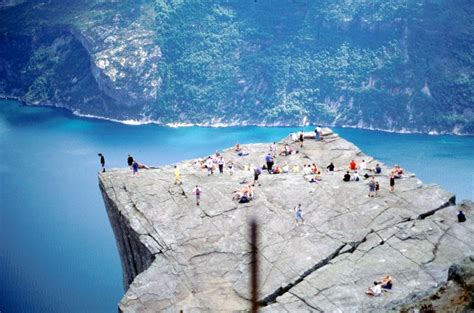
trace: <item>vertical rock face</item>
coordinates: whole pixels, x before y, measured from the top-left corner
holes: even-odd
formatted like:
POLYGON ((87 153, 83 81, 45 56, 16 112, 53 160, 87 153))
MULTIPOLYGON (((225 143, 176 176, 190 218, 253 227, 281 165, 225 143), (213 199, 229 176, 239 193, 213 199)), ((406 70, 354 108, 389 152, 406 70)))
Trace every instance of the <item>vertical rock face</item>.
POLYGON ((122 312, 239 311, 249 309, 249 254, 247 221, 254 216, 260 223, 259 245, 260 282, 259 297, 263 311, 273 312, 342 311, 381 311, 413 294, 428 291, 446 282, 449 266, 474 253, 474 245, 469 239, 474 233, 472 203, 465 203, 463 207, 468 217, 465 223, 457 223, 455 196, 434 185, 425 185, 412 174, 405 172, 403 178, 397 179, 394 193, 389 192, 388 168, 382 164, 382 174, 376 176, 381 188, 376 198, 368 197, 368 183, 362 176, 374 172, 362 170, 360 181, 342 182, 349 160, 364 161, 373 169, 377 161, 361 152, 357 147, 327 130, 322 143, 307 139, 303 147, 287 138, 277 144, 278 153, 286 143, 299 152, 288 156, 278 155, 274 162, 282 166, 288 163, 291 173, 269 175, 266 171, 258 178, 262 186, 255 186, 253 200, 248 203, 238 203, 232 200, 232 191, 252 183, 253 175, 248 166, 263 164, 269 145, 257 144, 245 146, 250 155, 242 157, 230 149, 223 152, 224 160, 233 161, 235 172, 231 177, 226 166, 224 173, 209 175, 196 161, 185 161, 179 164, 183 185, 176 185, 172 166, 141 171, 139 176, 131 177, 128 170, 113 169, 99 175, 100 186, 115 235, 122 260, 126 293, 118 306, 122 312), (394 288, 379 297, 368 297, 365 292, 372 282, 387 274, 393 277, 394 288), (333 161, 337 170, 330 173, 322 170, 322 181, 309 183, 303 169, 306 164, 314 163, 323 169, 333 161), (292 208, 302 203, 305 225, 295 226, 292 208), (197 183, 203 190, 200 206, 196 205, 192 190, 197 183), (299 165, 300 172, 291 171, 294 165, 299 165))

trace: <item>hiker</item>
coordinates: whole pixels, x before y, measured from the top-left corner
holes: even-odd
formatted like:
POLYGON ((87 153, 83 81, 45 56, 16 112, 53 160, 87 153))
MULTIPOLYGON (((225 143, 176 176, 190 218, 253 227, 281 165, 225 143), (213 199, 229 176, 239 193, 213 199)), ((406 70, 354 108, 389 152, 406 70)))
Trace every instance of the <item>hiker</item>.
POLYGON ((133 175, 137 175, 138 177, 138 170, 139 166, 137 162, 135 161, 133 161, 132 165, 132 169, 133 175))
POLYGON ((380 296, 382 293, 382 289, 381 284, 376 281, 374 281, 374 286, 367 289, 366 294, 373 296, 380 296))
POLYGON ((458 221, 459 222, 461 223, 466 221, 466 218, 464 212, 461 210, 460 209, 457 215, 458 221))
POLYGON ((304 133, 302 130, 299 134, 299 139, 301 149, 303 147, 304 137, 304 133))
POLYGON ((195 194, 196 198, 196 205, 199 206, 200 204, 200 198, 202 191, 201 189, 197 184, 193 190, 193 194, 195 194))
MULTIPOLYGON (((262 172, 260 168, 257 166, 255 166, 253 167, 254 171, 254 178, 253 185, 251 186, 255 186, 256 182, 258 182, 259 176, 262 172)), ((260 182, 258 185, 261 186, 260 182)))
POLYGON ((128 156, 127 163, 130 169, 133 171, 132 166, 134 161, 133 157, 129 154, 128 156))
POLYGON ((391 172, 395 179, 396 178, 401 178, 404 172, 403 167, 402 169, 399 165, 395 165, 395 166, 392 170, 391 172))
POLYGON ((371 197, 375 197, 375 187, 376 189, 375 183, 375 179, 373 176, 372 178, 369 182, 369 192, 368 196, 371 197))
POLYGON ((269 152, 265 158, 266 162, 266 166, 269 173, 271 173, 272 169, 274 163, 273 158, 269 152))
POLYGON ((228 162, 227 162, 229 170, 230 176, 233 176, 234 172, 234 168, 232 160, 228 162))
POLYGON ((317 134, 317 141, 321 141, 323 140, 322 133, 322 127, 321 129, 320 125, 318 125, 315 130, 315 131, 317 134))
POLYGON ((333 163, 332 161, 326 168, 328 171, 333 172, 335 168, 334 164, 333 163))
POLYGON ((213 162, 211 156, 209 156, 206 161, 205 164, 206 169, 207 167, 208 172, 208 176, 211 176, 209 175, 213 174, 213 165, 214 167, 213 162))
POLYGON ((344 175, 342 180, 345 182, 349 182, 351 180, 351 176, 348 170, 345 175, 344 175))
POLYGON ((367 163, 364 161, 366 160, 362 160, 362 161, 359 166, 359 170, 366 170, 367 168, 367 163))
POLYGON ((223 174, 223 171, 225 162, 223 158, 223 156, 219 156, 217 163, 218 165, 220 174, 223 174))
POLYGON ((390 177, 390 192, 392 193, 394 192, 395 180, 395 175, 392 173, 390 177))
POLYGON ((357 168, 357 164, 354 160, 351 160, 350 164, 349 162, 349 168, 350 170, 355 171, 357 168))
POLYGON ((275 158, 276 152, 276 142, 272 142, 274 143, 270 144, 269 151, 270 149, 270 153, 273 158, 275 158))
POLYGON ((382 169, 378 163, 377 162, 375 169, 375 173, 377 174, 381 174, 382 169))
POLYGON ((175 171, 174 169, 175 177, 175 185, 181 185, 180 176, 180 172, 179 168, 175 165, 174 167, 175 171))
POLYGON ((102 153, 99 153, 98 156, 100 157, 100 161, 102 169, 102 172, 105 172, 105 158, 102 153))
POLYGON ((303 224, 305 223, 304 220, 301 207, 301 204, 298 204, 298 206, 294 207, 294 211, 295 225, 298 226, 300 225, 300 220, 302 225, 303 224))

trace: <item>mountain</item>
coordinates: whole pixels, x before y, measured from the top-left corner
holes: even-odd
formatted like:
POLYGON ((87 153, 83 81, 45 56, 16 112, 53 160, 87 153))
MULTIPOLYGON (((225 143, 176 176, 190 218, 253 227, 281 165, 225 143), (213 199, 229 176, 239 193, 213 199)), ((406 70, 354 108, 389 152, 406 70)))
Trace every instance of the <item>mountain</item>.
POLYGON ((47 1, 3 1, 0 6, 0 95, 19 98, 30 104, 62 106, 78 113, 123 120, 156 121, 160 123, 235 124, 290 125, 304 122, 404 131, 474 134, 474 43, 473 6, 470 0, 403 0, 397 1, 289 0, 219 1, 145 0, 135 1, 51 0, 47 1))

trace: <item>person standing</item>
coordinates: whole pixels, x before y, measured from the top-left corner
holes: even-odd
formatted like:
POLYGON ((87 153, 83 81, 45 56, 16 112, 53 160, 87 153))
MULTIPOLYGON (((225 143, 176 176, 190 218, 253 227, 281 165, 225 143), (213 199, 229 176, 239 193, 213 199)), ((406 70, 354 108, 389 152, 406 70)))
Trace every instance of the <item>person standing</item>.
POLYGON ((193 190, 193 194, 195 194, 196 198, 196 205, 199 206, 200 204, 200 197, 202 193, 202 190, 201 189, 197 184, 193 190))
POLYGON ((300 221, 302 225, 303 224, 305 223, 304 220, 301 207, 301 204, 297 204, 299 205, 295 207, 294 210, 295 225, 298 226, 300 225, 300 221))
POLYGON ((223 174, 223 171, 225 162, 223 158, 223 156, 219 156, 219 157, 217 162, 220 174, 223 174))
MULTIPOLYGON (((261 169, 259 167, 255 166, 254 167, 254 178, 253 185, 251 186, 256 186, 254 185, 258 182, 259 176, 261 173, 261 169)), ((261 186, 260 182, 258 185, 261 186)))
POLYGON ((304 139, 304 133, 302 130, 299 135, 299 140, 301 149, 303 147, 304 139))
POLYGON ((213 162, 211 156, 209 156, 205 163, 205 167, 206 167, 208 171, 208 175, 209 177, 212 173, 213 175, 213 165, 214 167, 213 162))
POLYGON ((395 177, 393 173, 392 173, 390 177, 390 192, 394 193, 392 192, 394 192, 395 181, 395 177))
POLYGON ((268 173, 271 173, 272 168, 274 163, 273 158, 271 154, 272 153, 268 153, 266 157, 265 156, 266 162, 268 173))
POLYGON ((132 172, 133 172, 133 168, 132 168, 134 160, 132 156, 129 154, 127 159, 127 163, 132 172))
POLYGON ((175 184, 177 185, 181 185, 180 176, 180 172, 179 168, 175 165, 174 167, 175 171, 174 169, 175 177, 175 184))
POLYGON ((374 197, 375 196, 375 192, 376 186, 375 179, 373 176, 372 178, 369 182, 369 192, 368 196, 370 197, 374 197))
POLYGON ((102 172, 105 172, 105 158, 102 153, 99 153, 98 156, 100 157, 100 161, 102 169, 102 172))

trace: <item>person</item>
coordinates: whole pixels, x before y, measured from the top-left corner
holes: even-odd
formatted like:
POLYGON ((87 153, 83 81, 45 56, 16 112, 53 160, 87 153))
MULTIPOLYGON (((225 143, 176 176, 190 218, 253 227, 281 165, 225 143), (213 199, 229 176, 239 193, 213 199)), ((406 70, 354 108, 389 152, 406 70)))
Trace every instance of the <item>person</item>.
POLYGON ((372 178, 369 182, 369 192, 368 196, 371 197, 375 197, 375 179, 373 176, 372 178))
POLYGON ((395 165, 395 166, 392 170, 391 172, 395 179, 396 178, 401 178, 404 172, 403 167, 402 169, 399 165, 395 165))
POLYGON ((382 169, 380 165, 377 163, 375 169, 375 173, 377 174, 381 174, 382 169))
POLYGON ((274 158, 277 156, 275 156, 276 152, 276 142, 273 142, 272 145, 271 143, 269 148, 271 156, 274 158))
POLYGON ((301 221, 301 224, 303 224, 305 223, 304 220, 301 207, 301 204, 299 204, 295 207, 294 208, 294 214, 295 222, 296 226, 299 226, 301 221))
POLYGON ((195 194, 196 198, 196 205, 199 206, 200 204, 200 199, 202 192, 201 188, 200 188, 197 184, 193 190, 193 194, 195 194))
POLYGON ((464 212, 461 210, 460 209, 457 215, 458 221, 459 222, 461 223, 466 221, 466 218, 464 212))
POLYGON ((298 173, 300 170, 300 168, 298 164, 294 164, 292 168, 292 172, 294 173, 298 173))
POLYGON ((102 172, 105 172, 105 158, 102 153, 99 153, 98 156, 100 157, 100 161, 102 169, 102 172))
POLYGON ((232 162, 232 160, 228 162, 227 162, 229 170, 230 176, 233 176, 234 172, 233 160, 232 162))
POLYGON ((353 171, 357 169, 357 164, 354 160, 350 160, 352 161, 349 163, 349 169, 353 171))
POLYGON ((327 170, 331 172, 333 172, 335 168, 334 164, 333 163, 332 161, 327 167, 327 170))
POLYGON ((304 134, 302 130, 299 135, 299 140, 301 149, 303 146, 304 138, 304 134))
POLYGON ((137 175, 138 177, 138 172, 139 164, 135 161, 133 161, 132 166, 133 175, 137 175))
POLYGON ((315 140, 318 141, 319 141, 320 137, 320 134, 318 130, 318 128, 317 126, 314 130, 315 134, 315 140))
POLYGON ((128 156, 127 163, 131 170, 133 171, 132 166, 134 161, 133 157, 129 154, 128 156))
POLYGON ((360 177, 357 171, 356 170, 352 178, 353 181, 359 181, 360 179, 360 177))
POLYGON ((235 146, 234 150, 236 151, 234 152, 238 152, 242 150, 240 145, 238 142, 235 146))
POLYGON ((350 176, 349 171, 347 171, 345 175, 343 177, 343 181, 348 182, 351 180, 351 174, 350 176))
POLYGON ((315 130, 316 131, 318 135, 318 139, 316 140, 321 141, 323 140, 322 134, 322 130, 321 125, 318 125, 315 130))
POLYGON ((314 162, 311 166, 311 172, 314 174, 318 173, 319 170, 318 169, 315 163, 314 162))
POLYGON ((317 181, 321 181, 322 179, 321 173, 322 172, 318 171, 315 173, 315 175, 314 179, 317 181))
MULTIPOLYGON (((254 166, 254 178, 253 185, 251 186, 255 186, 256 182, 258 182, 259 176, 260 175, 262 171, 261 170, 258 166, 254 166)), ((261 186, 260 182, 258 185, 261 186)))
POLYGON ((391 289, 393 285, 392 284, 392 279, 390 275, 385 275, 387 276, 382 277, 382 279, 376 283, 380 284, 381 288, 386 289, 391 289))
POLYGON ((205 164, 205 166, 208 170, 208 175, 209 177, 212 173, 213 175, 213 165, 214 167, 213 162, 211 156, 209 156, 206 161, 205 164))
POLYGON ((224 156, 219 156, 217 163, 218 165, 220 174, 223 174, 224 165, 225 163, 223 157, 224 156))
POLYGON ((269 152, 265 158, 266 162, 266 166, 269 173, 271 173, 272 169, 274 163, 273 158, 269 152))
POLYGON ((359 166, 359 169, 362 170, 366 170, 367 168, 367 164, 364 159, 363 161, 362 159, 362 161, 359 166))
POLYGON ((282 168, 283 173, 289 173, 289 165, 286 163, 282 168))
POLYGON ((392 192, 394 192, 395 180, 395 175, 392 173, 390 177, 390 192, 394 193, 392 192))
POLYGON ((378 181, 376 179, 375 182, 375 196, 377 196, 380 189, 380 185, 378 181))
POLYGON ((180 172, 179 168, 175 165, 174 167, 175 179, 175 184, 177 185, 181 185, 180 176, 180 172))
POLYGON ((374 286, 367 289, 366 294, 373 296, 380 296, 382 293, 382 289, 381 284, 380 284, 376 281, 374 281, 374 286))

